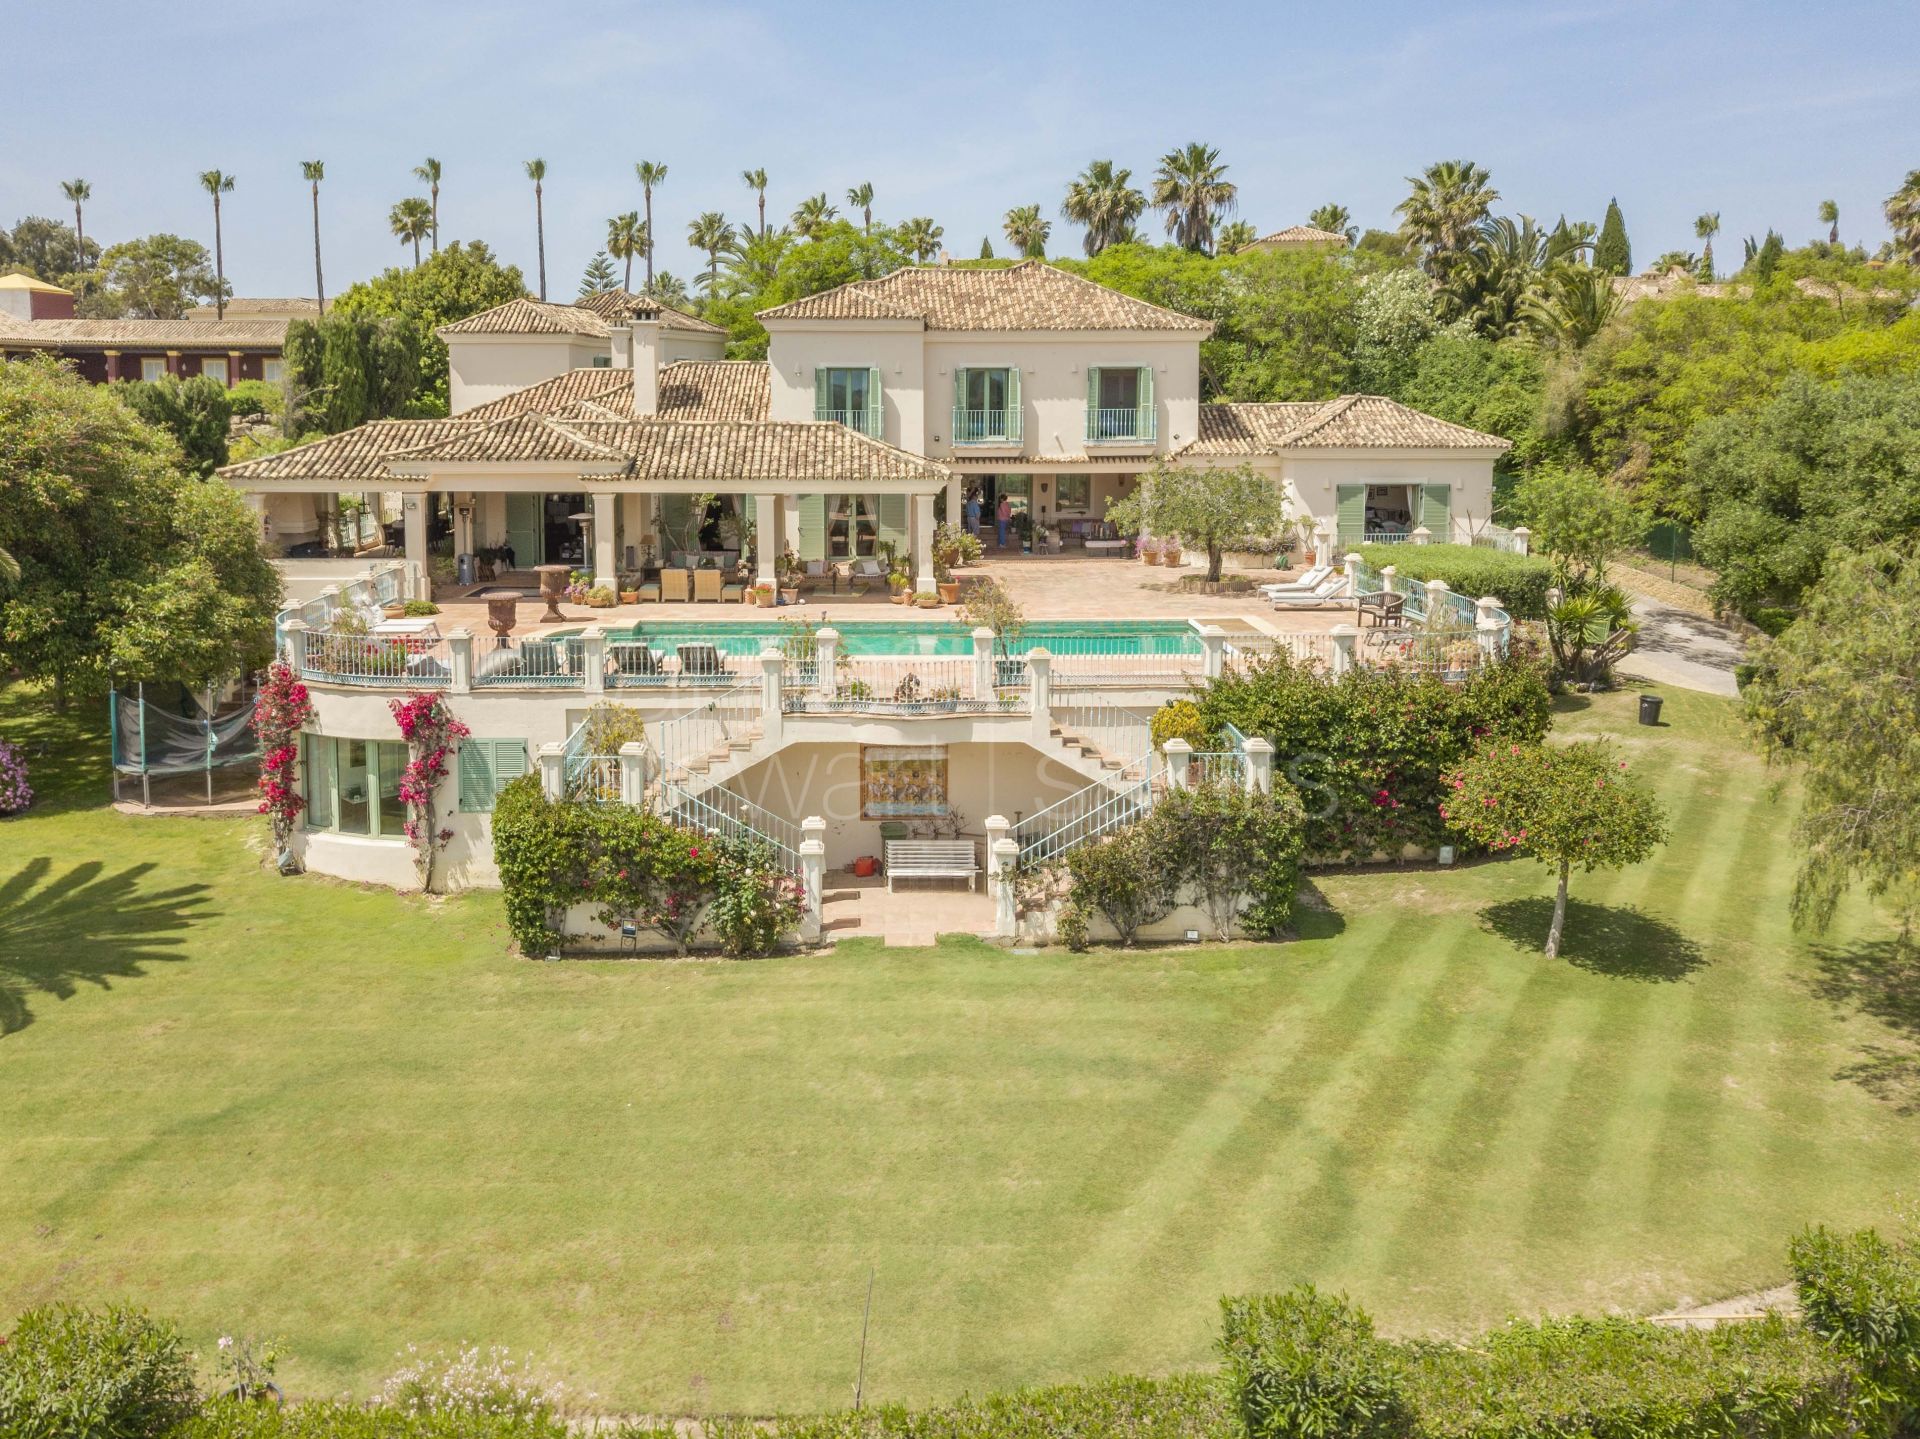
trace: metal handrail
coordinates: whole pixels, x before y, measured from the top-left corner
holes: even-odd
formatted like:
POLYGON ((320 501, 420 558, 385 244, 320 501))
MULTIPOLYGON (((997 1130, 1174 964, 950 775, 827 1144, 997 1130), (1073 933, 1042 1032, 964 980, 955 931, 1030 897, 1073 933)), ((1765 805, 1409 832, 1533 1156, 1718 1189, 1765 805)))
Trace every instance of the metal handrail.
POLYGON ((1157 438, 1157 412, 1150 407, 1090 407, 1087 412, 1086 439, 1091 442, 1126 442, 1153 443, 1157 438))
POLYGON ((815 421, 839 423, 861 434, 876 438, 881 437, 883 426, 882 412, 876 407, 861 409, 838 409, 816 406, 815 421))
POLYGON ((756 681, 742 684, 687 713, 662 722, 658 727, 654 747, 659 757, 663 784, 684 783, 694 774, 692 761, 701 756, 708 756, 744 737, 747 729, 761 717, 760 686, 756 681))
POLYGON ((1145 817, 1155 801, 1154 775, 1155 753, 1149 750, 1121 770, 1122 781, 1099 780, 1015 824, 1009 832, 1018 845, 1017 868, 1056 861, 1081 846, 1145 817))
POLYGON ((957 407, 952 411, 952 443, 957 444, 1018 444, 1022 438, 1022 411, 1014 408, 980 409, 957 407))
POLYGON ((802 836, 799 826, 723 786, 713 786, 695 793, 675 781, 664 784, 660 804, 660 815, 675 825, 732 840, 752 839, 768 844, 784 869, 796 874, 801 870, 798 851, 802 836))

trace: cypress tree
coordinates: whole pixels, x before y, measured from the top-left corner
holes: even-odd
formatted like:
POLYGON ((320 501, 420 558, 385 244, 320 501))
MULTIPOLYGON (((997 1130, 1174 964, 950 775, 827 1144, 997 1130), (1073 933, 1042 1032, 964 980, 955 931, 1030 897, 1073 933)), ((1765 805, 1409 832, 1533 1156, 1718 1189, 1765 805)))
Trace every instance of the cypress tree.
POLYGON ((990 237, 983 238, 979 259, 991 259, 995 258, 994 252, 991 244, 990 237))
POLYGON ((1595 246, 1593 263, 1596 270, 1615 275, 1625 276, 1632 272, 1631 252, 1623 217, 1616 199, 1610 199, 1601 231, 1595 246))

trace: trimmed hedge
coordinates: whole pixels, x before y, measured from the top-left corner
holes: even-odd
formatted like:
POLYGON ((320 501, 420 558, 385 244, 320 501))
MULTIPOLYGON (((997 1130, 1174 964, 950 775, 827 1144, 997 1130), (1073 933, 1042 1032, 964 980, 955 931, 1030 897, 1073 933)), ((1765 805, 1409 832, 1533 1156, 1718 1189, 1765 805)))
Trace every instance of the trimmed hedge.
POLYGON ((1553 567, 1548 558, 1469 546, 1448 544, 1424 545, 1363 546, 1357 551, 1375 570, 1391 564, 1402 578, 1424 581, 1441 579, 1455 592, 1473 601, 1490 594, 1500 599, 1511 617, 1521 620, 1545 620, 1548 590, 1553 582, 1553 567))
POLYGON ((1853 1359, 1873 1386, 1887 1413, 1888 1431, 1902 1435, 1920 1434, 1920 1249, 1912 1239, 1887 1240, 1871 1229, 1844 1236, 1815 1226, 1793 1239, 1788 1249, 1806 1325, 1853 1359))
POLYGON ((390 1406, 363 1406, 331 1401, 294 1404, 284 1406, 216 1399, 186 1423, 169 1432, 167 1439, 567 1439, 570 1431, 562 1420, 549 1416, 527 1418, 504 1415, 468 1413, 412 1414, 390 1406))

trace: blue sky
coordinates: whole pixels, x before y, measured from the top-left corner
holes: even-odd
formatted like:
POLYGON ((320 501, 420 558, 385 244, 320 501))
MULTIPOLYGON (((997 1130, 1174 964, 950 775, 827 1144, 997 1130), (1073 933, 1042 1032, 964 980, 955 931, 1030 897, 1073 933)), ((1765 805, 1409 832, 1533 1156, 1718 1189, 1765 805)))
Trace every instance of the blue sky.
MULTIPOLYGON (((689 279, 702 261, 684 242, 687 220, 710 207, 745 221, 754 204, 738 173, 754 165, 770 172, 769 214, 782 217, 807 193, 873 182, 879 217, 934 216, 955 254, 972 255, 1009 206, 1037 201, 1054 216, 1067 180, 1090 159, 1111 157, 1144 181, 1160 154, 1192 138, 1218 145, 1240 190, 1242 214, 1264 230, 1296 222, 1327 199, 1348 205, 1360 225, 1390 226, 1408 174, 1437 159, 1464 156, 1490 167, 1505 211, 1596 219, 1617 194, 1640 266, 1666 248, 1694 248, 1693 216, 1721 210, 1724 255, 1772 224, 1796 244, 1816 234, 1820 199, 1840 202, 1843 237, 1876 246, 1887 235, 1879 204, 1920 157, 1920 4, 1547 3, 1491 5, 997 4, 510 3, 499 0, 228 4, 15 0, 3 9, 6 144, 0 146, 0 224, 28 213, 68 216, 57 181, 82 175, 94 185, 87 230, 105 241, 166 229, 211 242, 210 208, 195 176, 216 166, 238 176, 224 214, 228 273, 241 295, 311 294, 309 213, 299 160, 326 160, 322 223, 329 291, 404 259, 385 222, 392 202, 420 190, 409 170, 428 153, 443 161, 442 236, 483 238, 534 277, 533 202, 521 161, 546 158, 549 293, 570 298, 613 213, 640 206, 632 162, 648 157, 671 167, 656 201, 659 265, 689 279)), ((1078 249, 1078 231, 1057 221, 1052 249, 1078 249)))

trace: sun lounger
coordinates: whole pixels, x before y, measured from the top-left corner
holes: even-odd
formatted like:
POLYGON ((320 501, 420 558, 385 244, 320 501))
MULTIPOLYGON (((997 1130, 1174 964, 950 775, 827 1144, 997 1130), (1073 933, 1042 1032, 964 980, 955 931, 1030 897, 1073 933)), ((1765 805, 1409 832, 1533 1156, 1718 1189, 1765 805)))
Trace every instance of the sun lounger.
POLYGON ((1334 570, 1326 566, 1315 566, 1293 580, 1273 582, 1259 586, 1258 590, 1263 594, 1294 593, 1309 591, 1318 588, 1334 570))
POLYGON ((1274 608, 1307 608, 1336 603, 1344 603, 1345 597, 1345 576, 1331 576, 1312 590, 1272 594, 1268 596, 1274 608))

